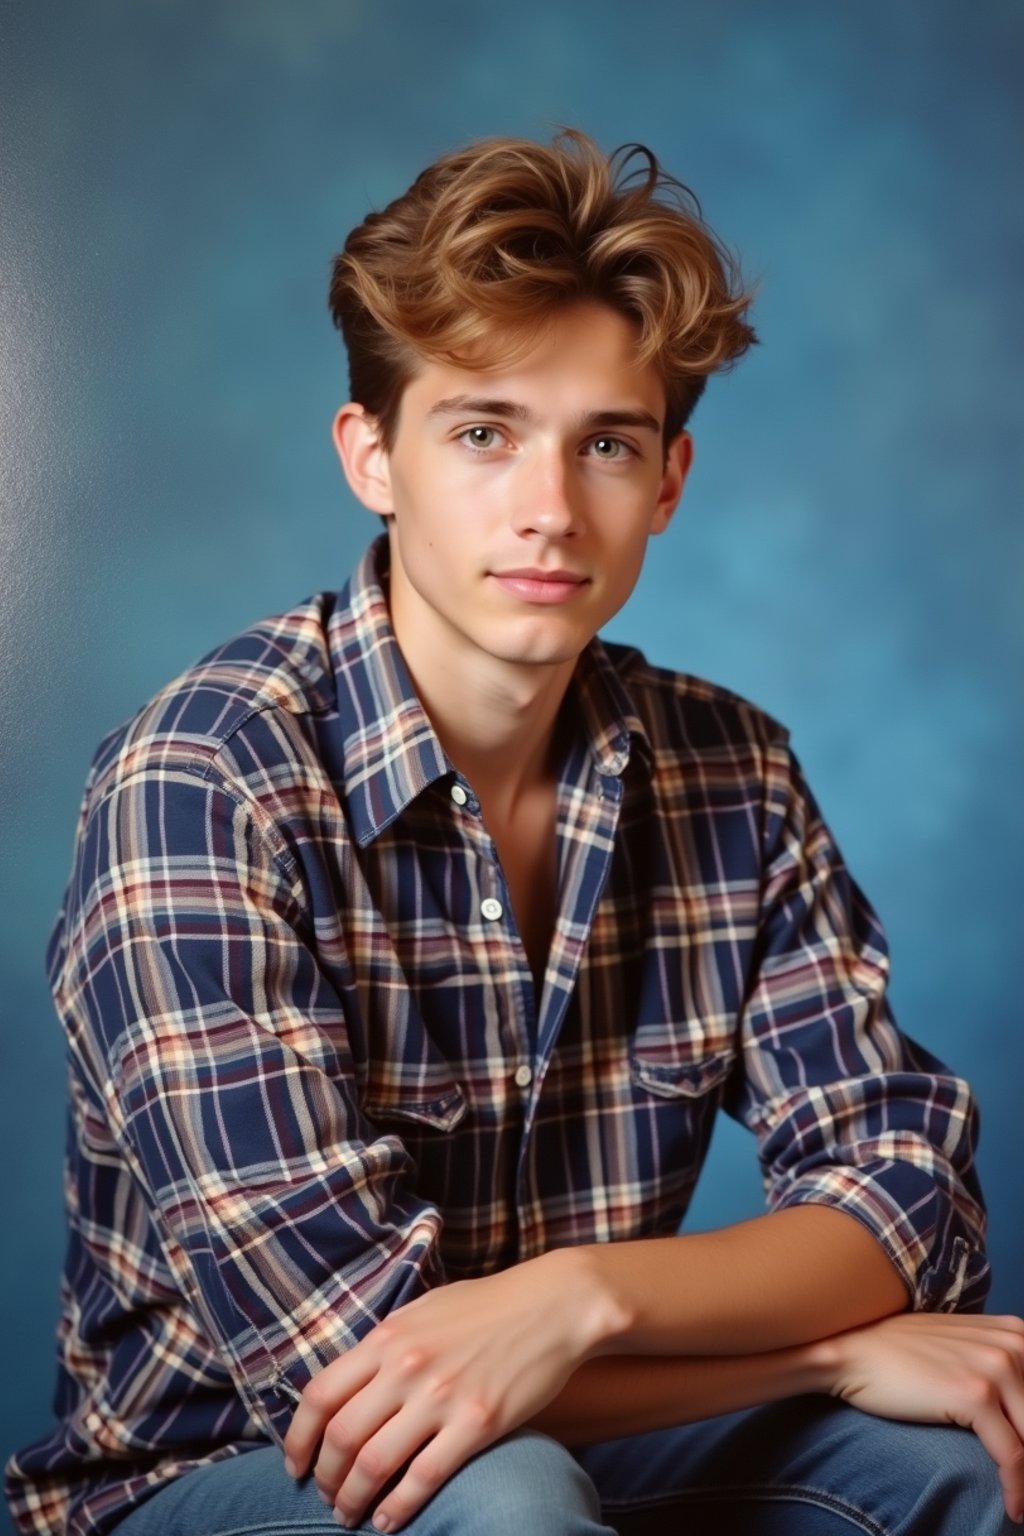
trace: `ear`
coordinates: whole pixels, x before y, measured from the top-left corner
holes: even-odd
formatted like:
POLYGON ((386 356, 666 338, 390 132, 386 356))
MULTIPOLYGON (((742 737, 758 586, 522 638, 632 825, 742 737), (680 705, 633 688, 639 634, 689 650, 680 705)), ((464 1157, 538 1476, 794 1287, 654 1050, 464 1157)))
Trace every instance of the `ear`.
POLYGON ((650 528, 651 535, 664 532, 671 520, 680 499, 693 460, 693 442, 689 432, 682 431, 669 442, 666 452, 662 480, 650 528))
POLYGON ((333 422, 332 437, 348 483, 354 494, 369 510, 384 515, 393 513, 389 459, 378 435, 376 420, 358 403, 350 402, 339 410, 333 422))

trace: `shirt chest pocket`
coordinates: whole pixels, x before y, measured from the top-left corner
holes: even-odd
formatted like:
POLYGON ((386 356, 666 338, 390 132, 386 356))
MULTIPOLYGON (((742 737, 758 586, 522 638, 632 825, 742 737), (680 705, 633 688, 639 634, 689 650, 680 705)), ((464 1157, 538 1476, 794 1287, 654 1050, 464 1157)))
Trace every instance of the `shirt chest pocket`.
POLYGON ((406 1050, 401 1059, 375 1057, 362 1099, 364 1113, 378 1135, 398 1139, 410 1161, 411 1179, 418 1195, 444 1209, 450 1204, 453 1188, 457 1186, 459 1168, 465 1161, 462 1133, 470 1107, 451 1067, 425 1035, 417 1041, 415 1051, 406 1050))
POLYGON ((721 1088, 729 1074, 735 1061, 735 1043, 730 1033, 723 1032, 719 1034, 686 1024, 668 1024, 659 1022, 642 1025, 635 1032, 630 1053, 630 1073, 634 1085, 660 1098, 698 1100, 721 1088))
POLYGON ((418 1130, 446 1133, 455 1129, 467 1115, 468 1103, 453 1068, 415 1015, 411 1014, 403 1021, 403 1029, 389 1031, 389 1042, 372 1051, 362 1098, 363 1108, 368 1118, 383 1129, 396 1122, 396 1132, 402 1136, 401 1126, 407 1127, 410 1134, 418 1130))

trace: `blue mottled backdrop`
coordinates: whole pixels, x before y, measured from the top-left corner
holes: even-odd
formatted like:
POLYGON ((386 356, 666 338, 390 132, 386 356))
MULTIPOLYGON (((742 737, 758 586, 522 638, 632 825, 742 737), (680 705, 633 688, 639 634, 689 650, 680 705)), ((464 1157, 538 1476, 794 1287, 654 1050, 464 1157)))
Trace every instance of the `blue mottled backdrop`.
MULTIPOLYGON (((758 281, 761 347, 708 393, 694 420, 698 459, 682 512, 612 632, 639 642, 659 662, 697 671, 746 693, 786 721, 852 866, 886 921, 894 947, 894 997, 905 1027, 973 1077, 982 1104, 997 1308, 1024 1310, 1020 1005, 1024 608, 1022 369, 1024 10, 1018 0, 862 0, 855 5, 797 0, 518 1, 508 6, 417 0, 6 0, 0 6, 0 523, 2 910, 3 1377, 0 1451, 46 1426, 61 1232, 62 1045, 42 974, 44 944, 66 873, 80 788, 95 740, 199 653, 256 617, 342 581, 375 525, 344 491, 328 440, 329 418, 344 392, 343 356, 324 309, 328 259, 352 224, 399 191, 434 154, 486 133, 546 136, 555 122, 583 126, 607 145, 642 139, 699 192, 707 214, 758 281)), ((722 1127, 694 1217, 713 1224, 756 1210, 760 1189, 745 1134, 722 1127)))

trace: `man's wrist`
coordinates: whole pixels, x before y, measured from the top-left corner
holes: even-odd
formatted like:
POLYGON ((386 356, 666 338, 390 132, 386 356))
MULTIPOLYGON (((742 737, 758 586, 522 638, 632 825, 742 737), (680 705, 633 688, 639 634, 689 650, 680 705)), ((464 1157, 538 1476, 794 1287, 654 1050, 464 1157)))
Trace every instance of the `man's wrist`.
POLYGON ((600 1244, 550 1250, 537 1261, 549 1265, 553 1273, 553 1283, 563 1304, 561 1311, 577 1343, 580 1363, 598 1356, 624 1351, 633 1320, 625 1298, 618 1294, 611 1280, 609 1266, 601 1264, 603 1250, 600 1244))
POLYGON ((802 1390, 834 1395, 844 1359, 847 1355, 846 1335, 840 1334, 813 1341, 800 1347, 801 1371, 806 1372, 807 1386, 802 1390))

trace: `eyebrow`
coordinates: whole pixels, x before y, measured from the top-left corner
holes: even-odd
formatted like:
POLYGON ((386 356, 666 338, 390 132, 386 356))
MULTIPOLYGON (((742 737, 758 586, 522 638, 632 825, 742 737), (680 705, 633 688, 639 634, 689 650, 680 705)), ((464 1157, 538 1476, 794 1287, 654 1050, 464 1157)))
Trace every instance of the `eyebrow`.
MULTIPOLYGON (((538 419, 528 407, 518 402, 497 398, 459 395, 438 401, 428 411, 428 418, 447 415, 473 414, 522 421, 535 425, 538 419)), ((629 427, 661 434, 663 425, 647 410, 623 407, 615 409, 586 412, 575 419, 574 426, 582 431, 629 427)))

